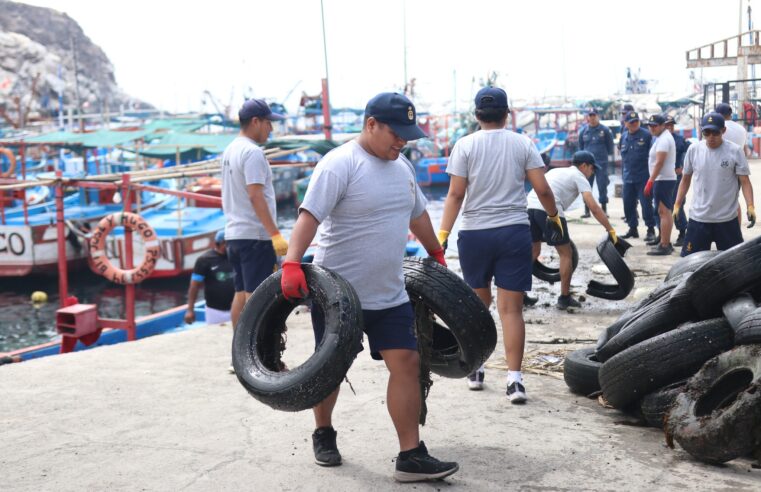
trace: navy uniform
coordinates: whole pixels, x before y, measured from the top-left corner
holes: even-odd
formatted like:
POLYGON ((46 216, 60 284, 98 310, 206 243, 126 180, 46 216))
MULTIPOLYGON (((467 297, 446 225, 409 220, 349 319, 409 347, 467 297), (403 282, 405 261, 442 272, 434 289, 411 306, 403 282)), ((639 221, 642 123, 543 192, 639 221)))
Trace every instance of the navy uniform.
MULTIPOLYGON (((603 210, 607 212, 607 205, 608 201, 607 190, 609 182, 608 165, 610 158, 614 153, 614 144, 612 132, 607 126, 598 123, 597 126, 587 125, 579 132, 579 150, 583 150, 591 152, 595 158, 597 170, 589 180, 591 186, 596 178, 599 196, 599 202, 602 206, 603 210)), ((588 111, 588 116, 595 116, 599 113, 593 108, 588 111)), ((589 213, 585 209, 585 216, 589 213)))
POLYGON ((637 131, 631 132, 629 128, 622 133, 620 144, 623 166, 623 191, 624 211, 629 229, 624 238, 639 237, 637 229, 638 219, 636 208, 638 199, 642 209, 642 215, 645 223, 648 228, 648 237, 652 240, 655 236, 652 200, 647 198, 644 194, 644 189, 649 177, 649 152, 652 141, 652 135, 639 126, 639 114, 635 111, 630 111, 626 117, 626 124, 637 124, 637 131))
MULTIPOLYGON (((677 169, 677 178, 674 198, 675 198, 682 179, 682 175, 681 170, 683 166, 685 155, 691 143, 680 134, 674 132, 675 120, 670 115, 666 119, 666 128, 671 132, 675 142, 676 150, 676 158, 675 169, 677 169)), ((682 206, 680 207, 674 224, 679 232, 678 236, 675 242, 675 246, 682 246, 687 225, 687 220, 682 206)))

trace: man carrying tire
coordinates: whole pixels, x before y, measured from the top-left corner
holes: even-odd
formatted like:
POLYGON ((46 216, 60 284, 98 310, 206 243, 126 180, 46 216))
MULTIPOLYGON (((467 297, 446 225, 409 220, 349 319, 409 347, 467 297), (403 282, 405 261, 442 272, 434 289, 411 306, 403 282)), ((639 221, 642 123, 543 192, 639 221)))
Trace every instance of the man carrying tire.
MULTIPOLYGON (((457 463, 440 461, 429 455, 424 443, 420 440, 418 423, 421 406, 419 374, 419 360, 412 307, 405 289, 402 265, 409 230, 415 234, 431 256, 445 266, 444 251, 439 244, 425 208, 426 200, 417 184, 413 166, 400 152, 407 142, 426 136, 417 125, 414 105, 404 95, 382 92, 367 103, 363 129, 359 137, 328 153, 315 168, 291 236, 291 243, 283 267, 281 286, 286 298, 296 300, 306 296, 308 291, 300 260, 320 227, 320 233, 314 263, 329 268, 347 280, 357 291, 363 310, 364 330, 368 337, 372 358, 384 361, 389 371, 387 406, 398 436, 400 452, 396 462, 395 479, 404 482, 440 479, 455 473, 459 468, 457 463)), ((332 413, 338 394, 338 389, 313 409, 317 428, 312 436, 316 463, 323 466, 340 466, 342 459, 336 444, 336 432, 332 426, 332 413)), ((324 317, 314 309, 312 314, 316 343, 320 341, 324 328, 324 317)))
POLYGON ((711 244, 715 242, 718 250, 725 250, 743 242, 739 221, 737 220, 738 196, 741 188, 747 206, 748 228, 753 227, 756 219, 752 185, 749 178, 750 170, 742 148, 722 137, 726 131, 724 118, 719 113, 708 113, 703 118, 701 124, 702 140, 688 149, 685 157, 683 174, 673 211, 674 216, 677 216, 694 179, 695 189, 691 204, 685 240, 681 252, 681 256, 686 256, 697 252, 711 249, 711 244))
MULTIPOLYGON (((528 179, 544 209, 548 211, 547 226, 553 240, 561 240, 565 234, 552 191, 544 177, 544 163, 530 139, 507 130, 505 126, 509 110, 505 90, 486 86, 478 92, 475 99, 475 115, 482 129, 455 142, 447 168, 451 180, 438 235, 441 244, 445 245, 461 208, 464 208, 457 245, 464 279, 487 307, 492 304, 491 282, 495 282, 497 289, 497 306, 502 326, 508 369, 506 394, 511 403, 523 403, 527 400, 521 370, 525 338, 523 312, 524 292, 531 290, 532 272, 532 249, 524 181, 528 179)), ((484 371, 482 367, 469 376, 469 388, 483 389, 484 371)))
POLYGON ((568 228, 564 213, 581 193, 586 208, 606 230, 614 244, 618 241, 615 230, 610 223, 605 212, 598 204, 593 195, 588 180, 593 177, 596 171, 602 171, 596 164, 596 157, 590 151, 578 151, 572 157, 572 166, 564 168, 555 168, 546 173, 545 178, 555 198, 555 205, 560 215, 562 224, 566 233, 561 240, 553 240, 547 226, 547 215, 536 193, 532 190, 528 195, 527 199, 532 241, 532 257, 534 261, 540 256, 542 242, 555 247, 560 257, 560 265, 561 293, 555 306, 563 311, 569 307, 580 308, 581 304, 570 296, 570 285, 573 272, 572 253, 568 228))

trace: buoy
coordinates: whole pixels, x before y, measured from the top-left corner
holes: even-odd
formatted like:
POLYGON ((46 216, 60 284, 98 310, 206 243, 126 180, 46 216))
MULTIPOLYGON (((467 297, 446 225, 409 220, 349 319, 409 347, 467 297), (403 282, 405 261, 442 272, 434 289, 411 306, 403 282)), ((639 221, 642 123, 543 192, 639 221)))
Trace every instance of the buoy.
POLYGON ((45 292, 41 291, 36 291, 31 294, 31 301, 34 303, 46 303, 48 300, 48 296, 45 292))

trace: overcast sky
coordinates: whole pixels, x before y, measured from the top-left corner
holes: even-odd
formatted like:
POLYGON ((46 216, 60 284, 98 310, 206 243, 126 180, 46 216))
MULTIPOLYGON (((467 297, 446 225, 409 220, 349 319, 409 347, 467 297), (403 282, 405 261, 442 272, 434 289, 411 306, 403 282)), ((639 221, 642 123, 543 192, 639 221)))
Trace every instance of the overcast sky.
MULTIPOLYGON (((418 106, 450 107, 456 94, 461 109, 479 87, 477 82, 493 70, 499 74, 498 82, 513 100, 533 100, 548 96, 566 96, 571 99, 604 96, 623 91, 627 67, 640 71, 643 78, 655 80, 655 91, 685 94, 692 85, 685 64, 685 51, 738 33, 739 0, 535 0, 531 1, 493 0, 324 0, 331 101, 333 106, 363 107, 368 99, 380 91, 400 89, 404 83, 405 22, 408 77, 417 79, 418 106)), ((244 94, 276 100, 283 101, 290 112, 295 112, 301 92, 318 93, 325 70, 319 0, 217 1, 133 0, 125 2, 74 0, 29 0, 25 3, 55 8, 74 18, 94 42, 101 46, 114 65, 117 83, 129 94, 171 111, 199 110, 203 90, 208 90, 224 104, 239 105, 244 94)), ((736 69, 705 69, 703 77, 713 79, 735 78, 736 69)), ((755 17, 761 18, 761 0, 750 3, 759 9, 755 17)))

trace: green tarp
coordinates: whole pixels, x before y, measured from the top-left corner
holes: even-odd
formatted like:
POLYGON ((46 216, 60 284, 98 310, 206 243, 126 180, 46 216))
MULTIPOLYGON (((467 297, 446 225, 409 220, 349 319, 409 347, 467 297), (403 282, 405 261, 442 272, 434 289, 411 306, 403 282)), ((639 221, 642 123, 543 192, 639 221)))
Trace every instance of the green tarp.
POLYGON ((158 158, 171 158, 176 156, 178 150, 183 158, 187 157, 202 158, 208 155, 222 153, 228 144, 236 137, 238 133, 212 134, 190 133, 167 133, 165 134, 153 134, 149 144, 137 150, 141 155, 158 158))
POLYGON ((134 141, 143 138, 151 132, 146 130, 132 131, 124 131, 98 130, 98 131, 86 133, 78 133, 62 131, 48 133, 24 139, 24 142, 28 144, 43 144, 66 147, 101 148, 112 147, 134 141))

